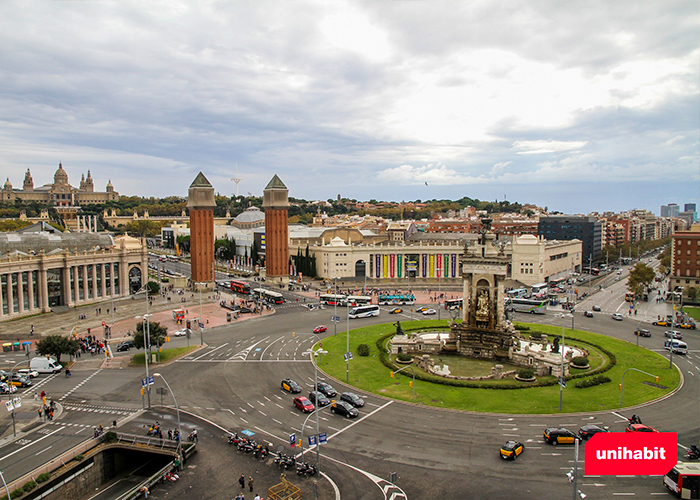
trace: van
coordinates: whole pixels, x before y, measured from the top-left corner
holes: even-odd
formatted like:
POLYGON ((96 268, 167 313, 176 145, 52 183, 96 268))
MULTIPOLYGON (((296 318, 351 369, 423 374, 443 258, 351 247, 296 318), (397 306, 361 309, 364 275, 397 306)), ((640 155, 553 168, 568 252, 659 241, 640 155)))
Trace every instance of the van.
POLYGON ((671 351, 675 354, 687 354, 687 344, 682 341, 674 339, 668 340, 664 343, 665 349, 671 351))
POLYGON ((62 365, 57 362, 55 358, 51 357, 33 357, 30 362, 30 369, 34 370, 41 374, 42 373, 59 373, 62 369, 62 365))

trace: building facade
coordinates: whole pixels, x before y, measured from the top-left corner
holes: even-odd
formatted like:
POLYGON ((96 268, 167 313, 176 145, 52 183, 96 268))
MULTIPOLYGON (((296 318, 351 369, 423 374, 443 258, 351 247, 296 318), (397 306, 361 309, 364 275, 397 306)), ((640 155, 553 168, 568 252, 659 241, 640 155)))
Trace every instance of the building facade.
POLYGON ((530 235, 524 235, 513 239, 511 259, 512 266, 510 277, 515 280, 525 285, 530 285, 547 282, 552 278, 562 277, 581 270, 582 258, 582 242, 576 239, 567 241, 547 240, 530 235))
POLYGON ((543 237, 547 240, 557 240, 561 241, 578 239, 582 244, 583 260, 584 264, 595 263, 600 259, 602 247, 602 223, 592 216, 560 215, 555 216, 540 217, 538 229, 538 235, 543 237))
POLYGON ((263 191, 263 206, 265 214, 265 266, 266 276, 275 281, 287 282, 290 274, 289 265, 289 244, 288 221, 288 210, 289 204, 287 188, 277 175, 274 176, 263 191))
POLYGON ((29 170, 26 171, 22 189, 14 189, 8 177, 0 194, 1 200, 13 202, 19 200, 24 203, 33 202, 61 207, 70 207, 91 204, 97 204, 119 200, 119 193, 115 191, 110 179, 107 184, 104 192, 94 191, 94 181, 89 170, 86 177, 82 176, 79 187, 71 186, 68 180, 68 175, 63 168, 60 162, 59 167, 55 173, 53 183, 34 188, 33 179, 29 170))
POLYGON ((190 247, 191 269, 191 279, 193 283, 207 283, 213 287, 214 275, 214 250, 215 242, 213 209, 216 205, 213 187, 203 174, 200 172, 190 186, 188 194, 188 204, 190 223, 190 247))
POLYGON ((105 233, 59 233, 43 223, 39 223, 20 232, 0 234, 0 321, 51 311, 52 307, 65 306, 73 307, 110 298, 127 296, 141 288, 147 277, 147 249, 144 242, 128 236, 114 237, 105 233))
POLYGON ((694 224, 689 231, 678 231, 672 235, 672 243, 670 287, 672 290, 678 287, 683 287, 683 294, 687 296, 690 288, 693 287, 700 293, 700 224, 694 224))

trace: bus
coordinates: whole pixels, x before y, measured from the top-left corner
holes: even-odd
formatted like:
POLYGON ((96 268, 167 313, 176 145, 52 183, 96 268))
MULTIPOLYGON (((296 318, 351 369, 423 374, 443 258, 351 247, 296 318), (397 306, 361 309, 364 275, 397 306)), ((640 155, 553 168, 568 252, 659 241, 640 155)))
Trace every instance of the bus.
POLYGON ((250 294, 251 289, 249 283, 241 281, 236 281, 232 280, 230 283, 230 287, 232 291, 237 293, 244 294, 250 294))
POLYGON ((372 297, 368 296, 347 296, 347 306, 354 306, 367 305, 371 304, 372 297))
POLYGON ((635 294, 632 292, 626 292, 625 297, 625 301, 628 302, 634 302, 635 298, 635 294))
POLYGON ((345 306, 347 302, 347 296, 339 294, 320 294, 319 299, 320 303, 326 305, 336 305, 345 306))
POLYGON ((372 317, 373 316, 379 316, 380 312, 380 309, 378 305, 368 305, 364 306, 353 307, 349 312, 348 315, 349 319, 372 317))
POLYGON ((270 290, 259 288, 252 290, 254 295, 268 302, 272 302, 276 304, 280 304, 284 303, 284 298, 281 293, 270 290))
POLYGON ((521 288, 523 289, 516 289, 510 290, 505 293, 506 297, 511 298, 522 298, 526 296, 528 294, 527 289, 521 288))
POLYGON ((547 307, 547 300, 537 300, 517 298, 506 299, 506 310, 534 314, 545 314, 547 307))
POLYGON ((463 305, 463 300, 461 299, 449 299, 445 301, 445 309, 452 310, 458 309, 462 309, 463 305))
POLYGON ((392 295, 380 295, 378 300, 380 305, 413 305, 415 302, 415 296, 411 294, 396 294, 392 295))
POLYGON ((548 292, 548 284, 546 283, 542 283, 538 284, 535 284, 531 286, 531 295, 535 296, 536 295, 546 295, 548 292))
POLYGON ((700 464, 678 462, 675 467, 664 476, 663 481, 664 486, 684 499, 700 498, 700 464))
POLYGON ((596 268, 584 267, 583 266, 582 271, 585 274, 590 274, 594 276, 598 276, 600 273, 600 269, 596 268))
POLYGON ((558 278, 556 279, 550 279, 547 284, 551 287, 558 287, 567 283, 567 278, 558 278))
POLYGON ((168 262, 179 262, 179 257, 170 255, 166 257, 168 262))

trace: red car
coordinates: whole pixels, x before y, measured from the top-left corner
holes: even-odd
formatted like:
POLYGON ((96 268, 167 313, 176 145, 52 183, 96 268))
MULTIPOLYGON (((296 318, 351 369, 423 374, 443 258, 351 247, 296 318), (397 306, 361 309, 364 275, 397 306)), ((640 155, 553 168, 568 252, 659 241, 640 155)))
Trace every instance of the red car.
POLYGON ((659 432, 659 431, 652 427, 647 426, 642 424, 629 424, 626 429, 626 432, 650 432, 655 433, 659 432))
POLYGON ((293 401, 294 406, 301 410, 302 412, 306 413, 310 413, 316 410, 314 406, 308 398, 301 396, 300 397, 296 397, 293 401))
POLYGON ((324 325, 318 325, 313 331, 314 334, 322 333, 327 331, 327 327, 324 325))

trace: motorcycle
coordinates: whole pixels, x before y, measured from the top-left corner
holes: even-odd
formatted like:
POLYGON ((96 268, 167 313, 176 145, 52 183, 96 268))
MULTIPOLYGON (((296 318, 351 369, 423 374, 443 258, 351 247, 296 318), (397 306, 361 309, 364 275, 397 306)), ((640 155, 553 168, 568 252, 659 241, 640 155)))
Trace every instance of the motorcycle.
POLYGON ((699 448, 695 445, 691 445, 689 449, 687 450, 685 458, 688 459, 692 460, 696 460, 700 459, 700 448, 699 448))
POLYGON ((316 466, 307 462, 302 462, 297 464, 296 471, 297 475, 309 477, 316 474, 317 472, 316 466))
POLYGON ((630 424, 642 424, 641 418, 636 415, 632 415, 632 417, 628 418, 629 425, 630 424))

